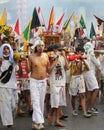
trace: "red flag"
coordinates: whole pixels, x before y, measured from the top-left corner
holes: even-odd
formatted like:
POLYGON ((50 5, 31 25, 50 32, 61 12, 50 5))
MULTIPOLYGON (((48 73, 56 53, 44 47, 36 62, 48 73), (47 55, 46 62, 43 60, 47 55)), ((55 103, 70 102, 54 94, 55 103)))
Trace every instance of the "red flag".
POLYGON ((79 28, 79 35, 82 36, 84 34, 84 30, 81 28, 79 28))
POLYGON ((63 14, 57 22, 56 25, 60 25, 61 24, 65 14, 64 12, 63 14))
POLYGON ((18 18, 15 25, 14 30, 18 35, 20 35, 19 24, 19 18, 18 18))
POLYGON ((59 33, 62 31, 62 23, 65 13, 62 14, 62 15, 56 23, 55 27, 54 28, 54 32, 59 33))

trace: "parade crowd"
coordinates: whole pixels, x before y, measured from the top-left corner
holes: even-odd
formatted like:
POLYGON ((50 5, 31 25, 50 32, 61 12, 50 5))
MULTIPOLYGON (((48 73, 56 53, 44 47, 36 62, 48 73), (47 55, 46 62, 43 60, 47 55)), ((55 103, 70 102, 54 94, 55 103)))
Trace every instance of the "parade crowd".
MULTIPOLYGON (((78 108, 82 110, 82 114, 83 118, 90 118, 94 115, 100 114, 96 106, 96 100, 99 95, 99 91, 103 95, 103 83, 104 71, 103 67, 104 63, 104 53, 95 48, 95 44, 86 37, 82 37, 84 38, 75 39, 67 44, 67 45, 59 43, 54 43, 50 45, 46 48, 43 39, 38 39, 32 42, 29 47, 29 51, 28 55, 25 55, 18 59, 15 55, 18 50, 18 47, 15 47, 13 43, 12 46, 7 39, 1 39, 0 44, 1 44, 0 49, 0 74, 1 72, 0 79, 0 113, 2 124, 7 127, 8 130, 13 130, 13 121, 16 115, 22 116, 27 112, 22 109, 23 102, 26 105, 28 113, 32 116, 32 128, 38 130, 45 129, 45 118, 47 118, 48 125, 53 125, 64 128, 65 124, 60 120, 66 118, 71 118, 63 111, 63 107, 66 107, 68 103, 66 99, 70 97, 70 104, 72 109, 70 110, 73 116, 78 116, 78 108), (47 112, 44 116, 44 108, 45 108, 47 112)), ((104 50, 104 44, 100 45, 100 50, 104 50)))

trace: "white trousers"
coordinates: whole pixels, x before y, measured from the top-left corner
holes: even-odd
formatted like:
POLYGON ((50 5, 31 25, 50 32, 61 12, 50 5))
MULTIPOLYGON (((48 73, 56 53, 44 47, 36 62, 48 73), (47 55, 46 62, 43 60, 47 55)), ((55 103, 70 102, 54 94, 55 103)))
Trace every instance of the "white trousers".
POLYGON ((31 100, 33 108, 33 113, 32 118, 33 122, 37 123, 35 124, 44 123, 44 115, 43 117, 44 109, 44 103, 46 91, 46 80, 38 80, 31 78, 30 79, 30 86, 31 100))
POLYGON ((13 117, 12 113, 13 109, 17 108, 16 107, 15 100, 13 92, 13 89, 3 88, 0 87, 0 112, 2 123, 4 126, 11 125, 13 125, 13 117))

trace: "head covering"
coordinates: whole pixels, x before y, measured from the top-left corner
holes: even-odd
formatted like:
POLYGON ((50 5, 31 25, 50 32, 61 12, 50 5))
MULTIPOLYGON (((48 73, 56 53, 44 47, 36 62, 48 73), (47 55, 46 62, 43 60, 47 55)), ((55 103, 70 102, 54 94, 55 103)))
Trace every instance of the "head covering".
POLYGON ((0 58, 3 57, 4 53, 3 55, 3 50, 5 46, 9 47, 10 51, 9 60, 11 63, 14 63, 13 55, 13 51, 9 43, 7 44, 5 44, 1 45, 0 50, 0 58))
POLYGON ((84 46, 85 51, 85 55, 89 55, 90 53, 94 52, 94 46, 90 43, 92 42, 87 42, 84 46))
POLYGON ((83 39, 85 40, 89 40, 87 41, 91 40, 89 38, 85 36, 83 39))
POLYGON ((32 45, 32 49, 33 49, 38 46, 40 45, 44 45, 44 42, 41 40, 36 40, 33 46, 32 45))

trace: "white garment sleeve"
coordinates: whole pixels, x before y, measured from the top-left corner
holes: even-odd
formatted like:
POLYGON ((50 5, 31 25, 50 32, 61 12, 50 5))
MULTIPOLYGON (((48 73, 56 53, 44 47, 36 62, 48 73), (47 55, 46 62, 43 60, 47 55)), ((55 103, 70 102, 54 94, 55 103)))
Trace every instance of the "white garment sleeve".
POLYGON ((19 67, 16 63, 15 65, 15 71, 18 71, 19 69, 19 67))
POLYGON ((92 63, 96 66, 97 69, 101 70, 101 65, 99 61, 97 59, 94 54, 92 56, 91 54, 91 59, 92 63))

